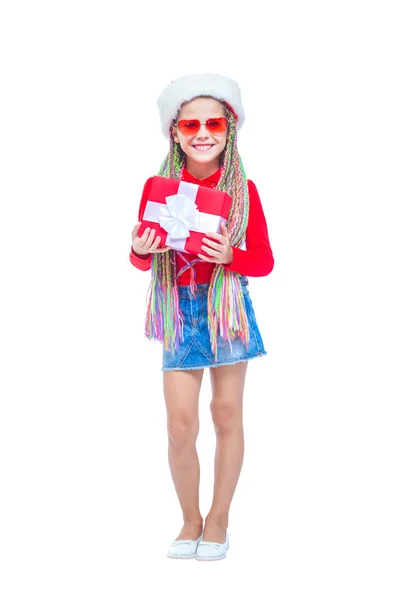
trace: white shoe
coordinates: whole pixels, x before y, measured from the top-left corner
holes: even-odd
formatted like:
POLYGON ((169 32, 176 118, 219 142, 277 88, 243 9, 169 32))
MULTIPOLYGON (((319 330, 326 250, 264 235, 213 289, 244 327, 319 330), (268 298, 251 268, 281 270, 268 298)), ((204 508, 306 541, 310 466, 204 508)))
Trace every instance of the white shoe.
POLYGON ((202 534, 197 540, 175 540, 172 542, 168 552, 168 557, 173 558, 186 559, 195 558, 198 545, 202 538, 202 534))
POLYGON ((204 541, 201 541, 198 546, 196 556, 196 560, 218 560, 226 558, 229 545, 229 537, 226 529, 226 538, 224 543, 220 543, 204 541))

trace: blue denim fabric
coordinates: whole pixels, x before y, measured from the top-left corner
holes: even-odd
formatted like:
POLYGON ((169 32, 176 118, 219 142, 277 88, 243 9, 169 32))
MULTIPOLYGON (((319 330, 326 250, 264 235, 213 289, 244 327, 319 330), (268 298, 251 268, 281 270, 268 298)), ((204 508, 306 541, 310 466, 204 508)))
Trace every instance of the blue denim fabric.
POLYGON ((267 354, 264 348, 263 341, 256 320, 253 307, 248 288, 248 279, 242 275, 240 279, 244 296, 245 306, 249 324, 249 342, 248 349, 238 337, 231 342, 231 347, 228 341, 217 335, 217 360, 212 352, 208 324, 207 299, 209 284, 198 284, 194 297, 189 286, 178 286, 180 308, 184 316, 184 339, 175 353, 163 349, 162 371, 176 370, 197 369, 208 367, 215 367, 249 360, 253 358, 267 354))

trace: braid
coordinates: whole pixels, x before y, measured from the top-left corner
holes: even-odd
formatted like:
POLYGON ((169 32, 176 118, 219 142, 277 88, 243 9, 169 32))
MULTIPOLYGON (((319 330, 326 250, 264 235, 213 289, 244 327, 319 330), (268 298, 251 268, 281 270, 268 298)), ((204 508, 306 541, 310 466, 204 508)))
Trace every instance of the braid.
MULTIPOLYGON (((175 351, 183 335, 183 318, 179 306, 177 285, 175 276, 176 272, 175 255, 174 250, 162 253, 154 253, 152 257, 151 280, 148 292, 148 306, 146 319, 145 334, 148 339, 156 339, 163 342, 165 349, 175 351)), ((179 144, 175 143, 171 134, 169 151, 157 175, 176 179, 180 177, 184 162, 184 154, 181 150, 179 144)))
MULTIPOLYGON (((230 341, 239 336, 244 343, 248 344, 249 338, 248 323, 242 290, 238 273, 227 270, 221 265, 216 265, 211 278, 208 296, 209 327, 212 349, 217 358, 217 338, 218 328, 222 336, 230 341)), ((237 135, 236 124, 233 114, 229 111, 229 126, 221 171, 221 177, 217 188, 228 193, 233 198, 227 226, 231 246, 239 247, 243 244, 249 216, 249 200, 247 179, 237 147, 237 135)))
MULTIPOLYGON (((176 273, 175 251, 152 254, 151 280, 148 293, 148 304, 145 333, 147 338, 162 341, 165 349, 174 352, 183 338, 183 316, 180 310, 176 273)), ((208 307, 209 327, 212 350, 217 358, 217 334, 230 341, 239 336, 247 346, 249 339, 248 324, 243 295, 240 283, 239 274, 225 269, 222 265, 216 265, 212 273, 208 295, 208 307)), ((229 194, 233 200, 227 224, 231 247, 239 247, 244 243, 249 213, 249 203, 247 179, 237 147, 237 132, 235 119, 231 111, 226 108, 228 120, 228 129, 226 146, 221 156, 221 176, 217 188, 229 194)), ((186 159, 185 155, 170 133, 170 146, 169 151, 160 168, 158 175, 175 179, 179 179, 186 159)))

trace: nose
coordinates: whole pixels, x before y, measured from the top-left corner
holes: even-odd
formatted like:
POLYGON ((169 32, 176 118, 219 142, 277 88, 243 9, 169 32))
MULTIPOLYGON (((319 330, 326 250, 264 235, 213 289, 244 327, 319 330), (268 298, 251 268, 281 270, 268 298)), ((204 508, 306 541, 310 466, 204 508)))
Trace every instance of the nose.
POLYGON ((202 124, 201 123, 200 128, 196 136, 196 137, 201 139, 210 137, 209 136, 209 133, 205 125, 206 124, 202 124))

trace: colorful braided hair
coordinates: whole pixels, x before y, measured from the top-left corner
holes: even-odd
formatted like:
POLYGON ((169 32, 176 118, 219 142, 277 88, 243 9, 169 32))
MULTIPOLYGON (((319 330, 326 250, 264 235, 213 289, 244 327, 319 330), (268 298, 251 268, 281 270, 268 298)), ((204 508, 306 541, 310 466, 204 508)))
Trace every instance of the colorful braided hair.
MULTIPOLYGON (((146 319, 145 334, 148 339, 155 339, 162 342, 166 350, 175 352, 183 338, 183 317, 179 307, 179 300, 176 274, 175 251, 172 250, 164 253, 154 253, 152 257, 151 278, 147 299, 148 305, 146 319)), ((210 282, 208 296, 208 323, 212 351, 217 359, 217 333, 230 342, 238 336, 247 347, 249 339, 249 329, 239 274, 226 269, 222 265, 216 264, 210 282)), ((232 197, 232 204, 227 224, 231 247, 239 247, 244 243, 249 213, 249 203, 247 179, 237 147, 237 136, 236 121, 232 112, 225 106, 228 122, 227 142, 224 150, 221 154, 221 175, 216 189, 227 192, 232 197)), ((158 175, 175 179, 179 179, 186 160, 186 156, 170 134, 170 149, 160 168, 158 175)))

